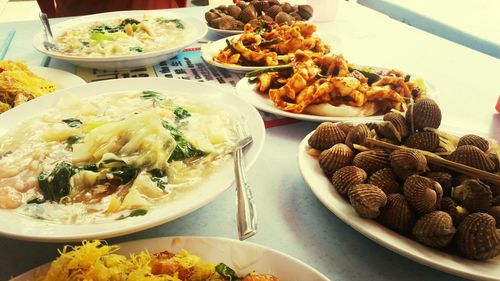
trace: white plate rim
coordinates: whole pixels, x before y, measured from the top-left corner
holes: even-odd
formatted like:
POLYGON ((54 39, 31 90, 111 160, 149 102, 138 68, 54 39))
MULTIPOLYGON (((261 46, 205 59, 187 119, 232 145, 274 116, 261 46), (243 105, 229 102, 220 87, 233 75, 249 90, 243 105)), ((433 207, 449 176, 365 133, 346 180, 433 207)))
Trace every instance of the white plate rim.
POLYGON ((206 21, 205 23, 209 31, 212 32, 213 32, 221 36, 225 36, 235 35, 243 33, 243 30, 226 30, 214 28, 210 26, 209 25, 206 21))
POLYGON ((119 11, 95 14, 73 18, 51 25, 52 30, 55 38, 61 33, 69 28, 97 21, 107 20, 124 16, 141 16, 145 14, 150 15, 157 16, 161 15, 170 18, 179 18, 191 24, 197 33, 184 43, 180 45, 164 49, 148 52, 136 54, 125 55, 106 57, 84 57, 72 55, 67 55, 45 49, 43 45, 44 35, 43 31, 38 32, 33 39, 32 44, 36 50, 44 54, 57 59, 70 61, 83 62, 111 62, 137 60, 145 59, 160 56, 167 54, 174 53, 192 44, 206 35, 208 30, 204 22, 196 18, 189 16, 184 13, 161 10, 131 10, 127 11, 119 11))
POLYGON ((281 116, 305 121, 322 122, 330 121, 331 122, 345 121, 354 122, 370 122, 382 120, 383 115, 366 116, 352 117, 348 116, 344 117, 338 116, 324 116, 301 113, 295 113, 289 112, 276 108, 268 96, 258 93, 255 89, 255 84, 250 83, 248 78, 244 77, 236 84, 235 90, 237 95, 262 111, 281 116))
MULTIPOLYGON (((237 259, 255 259, 255 257, 239 257, 238 252, 231 250, 235 249, 240 251, 244 250, 248 256, 257 253, 264 257, 268 256, 271 261, 284 262, 291 265, 295 265, 300 271, 314 278, 307 280, 316 281, 328 281, 328 278, 313 267, 292 256, 262 245, 246 241, 240 241, 228 238, 208 236, 169 236, 165 237, 149 238, 119 243, 120 249, 117 254, 125 254, 134 253, 146 249, 151 253, 167 250, 177 252, 183 248, 187 250, 191 253, 201 257, 206 262, 210 262, 215 264, 223 260, 207 260, 202 256, 206 255, 206 251, 202 253, 197 253, 189 249, 189 246, 196 248, 203 248, 203 243, 212 248, 224 248, 221 252, 227 255, 225 263, 237 271, 237 274, 241 275, 249 273, 253 270, 253 263, 244 266, 245 273, 240 269, 236 268, 234 264, 230 264, 229 261, 234 255, 237 259), (229 251, 222 251, 227 249, 228 247, 229 251)), ((50 263, 47 263, 22 274, 12 279, 18 281, 28 281, 37 270, 48 269, 50 263)), ((257 272, 275 274, 274 272, 266 272, 257 268, 257 272)))
MULTIPOLYGON (((179 205, 178 201, 170 201, 166 204, 154 208, 144 216, 132 217, 126 219, 94 224, 78 224, 74 225, 58 224, 26 217, 14 213, 10 210, 0 210, 0 235, 22 240, 45 242, 59 242, 78 241, 84 239, 103 239, 133 233, 171 221, 195 211, 211 202, 232 186, 234 179, 232 165, 232 161, 227 161, 221 170, 208 179, 208 184, 215 184, 216 188, 205 191, 200 188, 194 190, 203 195, 197 197, 195 203, 187 207, 179 205), (177 204, 178 209, 168 210, 168 216, 155 217, 163 208, 175 208, 177 204), (19 219, 9 224, 9 219, 19 219), (224 172, 228 177, 223 177, 224 172)), ((0 115, 0 123, 4 124, 3 129, 7 130, 16 126, 19 122, 41 114, 56 103, 60 96, 70 93, 74 93, 78 96, 92 96, 109 93, 149 89, 167 92, 171 91, 188 95, 209 95, 212 100, 223 99, 228 105, 237 106, 240 114, 245 117, 249 128, 249 132, 253 137, 253 142, 245 152, 246 170, 250 169, 255 163, 263 148, 265 137, 265 130, 263 121, 257 110, 230 92, 212 85, 200 82, 163 78, 130 78, 100 81, 57 91, 51 94, 40 97, 12 109, 0 115), (107 87, 113 90, 102 90, 107 87), (46 106, 41 110, 40 105, 46 106), (10 123, 9 120, 18 120, 10 123)))
POLYGON ((83 85, 87 83, 84 79, 80 77, 75 74, 62 70, 54 68, 38 66, 29 66, 28 68, 34 73, 39 76, 50 82, 52 82, 60 89, 65 89, 71 87, 83 85))
POLYGON ((453 274, 459 276, 479 280, 483 280, 496 281, 500 280, 500 257, 486 261, 476 261, 453 255, 428 247, 402 235, 397 233, 373 220, 361 218, 344 198, 335 191, 333 186, 329 180, 323 173, 316 158, 308 154, 307 151, 309 149, 308 140, 315 131, 311 131, 299 144, 298 155, 299 168, 303 178, 309 188, 318 200, 334 214, 345 223, 367 238, 384 247, 396 253, 415 261, 438 270, 453 274))

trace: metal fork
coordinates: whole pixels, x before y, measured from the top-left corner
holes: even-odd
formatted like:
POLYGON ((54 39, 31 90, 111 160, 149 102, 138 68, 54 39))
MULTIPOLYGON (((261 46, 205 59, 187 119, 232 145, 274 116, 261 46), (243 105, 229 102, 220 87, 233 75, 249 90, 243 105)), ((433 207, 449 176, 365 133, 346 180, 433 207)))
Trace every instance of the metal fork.
POLYGON ((236 130, 239 140, 236 145, 233 152, 234 160, 234 166, 235 178, 237 193, 237 219, 239 238, 240 240, 244 240, 256 234, 257 230, 256 215, 256 211, 250 186, 247 181, 245 173, 245 168, 243 156, 243 148, 253 142, 253 138, 246 131, 242 124, 238 123, 236 126, 236 130))
POLYGON ((43 43, 44 47, 49 51, 57 51, 58 49, 57 45, 53 43, 53 36, 47 14, 40 12, 39 17, 42 23, 45 33, 44 31, 45 36, 45 40, 43 43))

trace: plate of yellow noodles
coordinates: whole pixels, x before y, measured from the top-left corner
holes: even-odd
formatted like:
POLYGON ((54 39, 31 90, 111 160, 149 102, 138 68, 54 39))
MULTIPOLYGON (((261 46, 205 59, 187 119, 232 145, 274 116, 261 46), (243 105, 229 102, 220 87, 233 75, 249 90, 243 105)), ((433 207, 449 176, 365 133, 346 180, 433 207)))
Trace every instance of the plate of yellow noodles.
POLYGON ((34 66, 28 67, 23 61, 1 60, 0 63, 0 113, 4 112, 14 107, 33 99, 53 92, 60 89, 81 85, 86 83, 83 79, 73 74, 60 70, 51 68, 34 66))
POLYGON ((12 279, 17 281, 102 280, 157 280, 180 281, 277 281, 310 280, 325 281, 329 279, 312 267, 292 257, 271 249, 256 244, 224 238, 210 237, 162 237, 135 241, 112 246, 101 240, 83 241, 80 245, 72 246, 66 246, 58 250, 60 256, 53 261, 12 279))

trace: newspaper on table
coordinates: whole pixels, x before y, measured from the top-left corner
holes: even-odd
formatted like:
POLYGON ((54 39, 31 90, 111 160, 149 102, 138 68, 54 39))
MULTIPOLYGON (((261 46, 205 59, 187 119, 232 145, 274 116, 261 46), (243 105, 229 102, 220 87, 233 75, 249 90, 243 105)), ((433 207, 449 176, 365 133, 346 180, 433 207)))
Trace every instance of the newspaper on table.
MULTIPOLYGON (((157 77, 174 78, 202 82, 220 86, 234 88, 236 84, 245 74, 233 72, 207 64, 203 59, 201 55, 200 47, 193 47, 191 48, 186 48, 175 57, 155 65, 126 70, 101 70, 77 67, 76 74, 81 77, 87 82, 134 77, 157 77)), ((293 119, 287 118, 259 111, 267 128, 291 123, 296 121, 293 119)))

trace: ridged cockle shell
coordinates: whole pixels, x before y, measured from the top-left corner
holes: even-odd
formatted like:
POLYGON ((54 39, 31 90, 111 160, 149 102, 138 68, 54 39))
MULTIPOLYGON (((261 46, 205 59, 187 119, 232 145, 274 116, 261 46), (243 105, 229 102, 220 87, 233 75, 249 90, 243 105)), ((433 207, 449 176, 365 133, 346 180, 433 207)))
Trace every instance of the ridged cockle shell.
POLYGON ((475 179, 470 179, 465 181, 460 185, 453 188, 451 196, 454 200, 454 201, 463 206, 471 213, 476 212, 480 212, 485 211, 490 208, 492 201, 492 193, 490 187, 482 182, 475 179))
POLYGON ((384 115, 383 119, 384 121, 388 121, 392 123, 399 133, 402 139, 404 139, 410 134, 410 130, 407 125, 405 117, 400 114, 393 112, 389 112, 384 115))
POLYGON ((403 193, 405 197, 409 203, 417 212, 421 214, 425 214, 433 211, 439 209, 440 203, 443 193, 441 186, 437 182, 425 177, 418 175, 413 175, 407 178, 403 186, 403 193))
POLYGON ((424 155, 420 152, 415 150, 407 149, 401 149, 393 151, 390 155, 390 164, 393 170, 400 178, 405 179, 409 176, 415 174, 420 174, 424 172, 427 165, 427 161, 424 155))
POLYGON ((359 153, 355 156, 353 161, 353 165, 363 169, 369 175, 370 175, 379 170, 385 168, 390 167, 389 154, 387 151, 380 149, 376 149, 374 150, 364 151, 359 153))
POLYGON ((367 175, 365 171, 357 167, 353 166, 347 166, 342 168, 341 168, 334 173, 332 177, 332 184, 339 193, 340 194, 346 196, 349 190, 353 185, 358 184, 364 183, 367 178, 367 175))
POLYGON ((459 140, 458 145, 458 146, 467 145, 472 145, 476 147, 477 147, 484 152, 488 150, 489 148, 489 142, 485 139, 482 137, 476 135, 470 134, 462 136, 459 140))
POLYGON ((432 132, 418 132, 411 135, 405 140, 404 145, 408 147, 433 152, 438 148, 440 141, 439 137, 436 133, 432 132))
POLYGON ((324 150, 329 148, 338 143, 342 143, 346 140, 346 135, 343 130, 342 130, 335 124, 331 122, 324 122, 319 125, 311 136, 308 140, 308 144, 313 148, 320 150, 324 150))
POLYGON ((351 149, 355 149, 354 148, 353 144, 365 145, 366 139, 370 137, 370 131, 368 127, 364 124, 358 124, 349 130, 349 132, 346 137, 345 144, 349 146, 351 149))
POLYGON ((411 230, 415 222, 415 216, 414 212, 403 195, 399 193, 395 193, 387 195, 387 202, 386 206, 381 209, 381 213, 378 218, 379 221, 390 228, 399 232, 407 232, 411 230))
POLYGON ((486 171, 491 172, 495 170, 495 164, 483 151, 476 147, 472 145, 463 145, 458 147, 450 154, 447 159, 451 161, 459 163, 472 167, 486 171))
POLYGON ((437 128, 440 126, 442 117, 440 108, 434 100, 427 98, 423 98, 413 104, 411 104, 406 112, 406 120, 410 125, 410 129, 413 122, 413 129, 420 131, 426 127, 433 128, 437 128))
POLYGON ((397 178, 393 171, 389 168, 385 168, 377 171, 370 176, 367 183, 375 185, 384 191, 385 194, 398 193, 400 190, 400 183, 399 183, 397 178))
POLYGON ((460 252, 467 257, 472 259, 483 260, 490 259, 500 255, 500 229, 497 229, 495 225, 495 219, 489 214, 479 212, 468 215, 459 225, 457 229, 456 239, 456 243, 460 252))
POLYGON ((442 248, 450 244, 456 232, 451 216, 447 213, 442 211, 434 211, 427 214, 418 219, 412 231, 413 234, 419 242, 434 248, 442 248))
POLYGON ((339 169, 343 167, 351 165, 354 157, 353 151, 346 145, 342 143, 339 143, 320 153, 319 160, 319 164, 322 169, 327 176, 331 176, 339 169))
POLYGON ((348 195, 350 203, 356 211, 361 217, 368 218, 376 218, 380 213, 380 208, 384 207, 387 203, 387 199, 385 193, 381 189, 374 185, 368 184, 358 184, 353 186, 349 190, 348 195))

